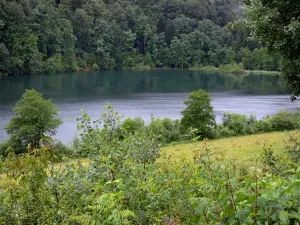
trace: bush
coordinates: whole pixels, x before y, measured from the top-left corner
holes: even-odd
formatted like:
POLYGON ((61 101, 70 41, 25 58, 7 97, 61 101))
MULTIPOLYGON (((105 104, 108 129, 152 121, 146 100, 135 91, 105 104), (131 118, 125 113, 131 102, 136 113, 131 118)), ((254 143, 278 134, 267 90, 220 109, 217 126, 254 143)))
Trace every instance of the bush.
POLYGON ((12 145, 11 144, 9 141, 5 141, 5 142, 0 143, 0 156, 7 156, 8 153, 7 152, 8 148, 12 145))
POLYGON ((258 133, 263 133, 275 131, 273 130, 273 126, 272 124, 269 116, 267 116, 267 117, 261 120, 257 121, 255 125, 258 133))
POLYGON ((129 118, 125 119, 121 126, 121 129, 123 133, 127 134, 133 134, 138 131, 143 130, 145 128, 145 124, 144 120, 140 117, 136 117, 138 118, 132 118, 134 119, 129 118))
POLYGON ((270 118, 271 125, 272 124, 273 131, 295 130, 293 129, 299 128, 299 124, 300 116, 299 112, 294 112, 282 111, 270 118))
POLYGON ((234 135, 245 135, 246 133, 246 121, 247 117, 245 115, 233 113, 225 113, 222 118, 224 128, 225 127, 226 127, 234 133, 234 135))
POLYGON ((163 121, 164 128, 165 128, 167 132, 166 136, 168 137, 166 139, 168 144, 169 143, 176 141, 180 141, 182 137, 180 130, 180 120, 173 120, 169 118, 164 118, 163 121))
POLYGON ((159 142, 163 143, 167 143, 167 130, 164 125, 163 119, 159 118, 154 119, 153 117, 152 119, 149 125, 148 124, 149 132, 153 134, 157 137, 159 142))
POLYGON ((150 132, 157 136, 159 141, 162 143, 170 143, 175 141, 179 141, 181 139, 180 126, 180 120, 173 120, 169 118, 162 118, 164 119, 159 118, 155 119, 153 118, 150 123, 148 127, 150 132))
POLYGON ((219 127, 218 125, 219 131, 219 137, 222 138, 231 137, 235 135, 235 132, 234 131, 229 129, 228 127, 225 127, 221 125, 219 127))
POLYGON ((75 154, 74 153, 73 149, 64 144, 60 141, 56 140, 57 141, 51 141, 53 142, 49 145, 49 149, 51 153, 52 153, 56 160, 62 160, 65 156, 70 157, 71 157, 75 154))

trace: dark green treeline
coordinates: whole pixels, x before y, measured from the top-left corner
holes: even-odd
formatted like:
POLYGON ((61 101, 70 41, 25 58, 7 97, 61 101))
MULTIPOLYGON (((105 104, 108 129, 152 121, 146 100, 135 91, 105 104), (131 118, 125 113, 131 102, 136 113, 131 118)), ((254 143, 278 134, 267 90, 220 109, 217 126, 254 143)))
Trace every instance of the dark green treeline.
POLYGON ((240 0, 109 0, 1 0, 0 5, 0 73, 49 73, 85 70, 114 69, 132 69, 162 67, 183 68, 205 66, 219 66, 225 64, 239 64, 237 68, 251 69, 278 70, 279 66, 278 56, 270 56, 265 49, 258 45, 245 41, 249 33, 244 29, 230 30, 225 27, 231 21, 243 16, 243 6, 240 0))

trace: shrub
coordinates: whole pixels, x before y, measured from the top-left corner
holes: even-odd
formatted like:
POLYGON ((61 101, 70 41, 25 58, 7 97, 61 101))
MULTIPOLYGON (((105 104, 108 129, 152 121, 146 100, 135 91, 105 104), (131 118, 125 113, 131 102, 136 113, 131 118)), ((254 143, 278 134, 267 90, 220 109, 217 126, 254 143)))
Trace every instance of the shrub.
POLYGON ((157 136, 159 142, 164 143, 168 142, 167 141, 167 131, 164 125, 163 119, 159 118, 154 119, 153 117, 152 119, 149 125, 148 124, 149 131, 153 134, 157 136))
POLYGON ((180 124, 180 120, 173 120, 169 118, 164 118, 163 120, 163 124, 166 131, 166 142, 169 143, 176 141, 179 141, 181 139, 180 124))
POLYGON ((271 122, 273 129, 273 130, 278 131, 291 130, 296 129, 298 125, 297 123, 299 120, 299 113, 294 113, 286 111, 282 111, 278 113, 270 118, 270 122, 271 122))
POLYGON ((222 138, 227 137, 231 137, 235 135, 235 133, 232 129, 231 131, 228 127, 225 127, 221 125, 220 127, 219 125, 219 137, 222 138))
POLYGON ((7 156, 8 153, 7 152, 8 148, 12 145, 11 144, 9 141, 5 141, 5 142, 0 143, 0 156, 7 156))
POLYGON ((173 120, 169 118, 165 118, 161 119, 162 118, 156 118, 155 120, 153 117, 148 127, 150 132, 157 136, 159 141, 162 143, 170 143, 174 141, 178 141, 181 139, 180 124, 180 120, 173 120))
POLYGON ((273 129, 273 127, 269 116, 267 116, 267 117, 261 120, 258 120, 255 125, 258 133, 262 133, 275 131, 273 129))
POLYGON ((247 118, 245 115, 233 113, 225 113, 222 118, 224 128, 225 127, 226 127, 234 133, 234 135, 245 135, 246 133, 246 122, 247 118))
POLYGON ((129 118, 125 119, 121 126, 121 129, 123 133, 134 134, 136 132, 145 128, 145 124, 144 120, 140 117, 136 117, 138 118, 132 118, 134 119, 129 118))
POLYGON ((51 153, 52 153, 56 160, 61 160, 66 156, 70 157, 74 155, 74 153, 73 149, 64 144, 60 141, 56 140, 57 141, 51 141, 51 144, 49 145, 49 149, 51 153))

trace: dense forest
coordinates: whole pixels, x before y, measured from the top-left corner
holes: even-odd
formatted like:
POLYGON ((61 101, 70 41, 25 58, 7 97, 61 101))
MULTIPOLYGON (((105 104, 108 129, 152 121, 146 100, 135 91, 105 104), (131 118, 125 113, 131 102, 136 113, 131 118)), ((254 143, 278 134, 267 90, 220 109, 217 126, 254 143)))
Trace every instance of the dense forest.
POLYGON ((51 73, 84 70, 143 69, 160 67, 183 68, 210 66, 217 67, 228 64, 243 69, 279 70, 280 58, 277 54, 269 55, 266 49, 260 45, 246 40, 249 34, 245 26, 237 29, 229 29, 227 24, 244 16, 244 6, 242 1, 234 0, 113 0, 8 0, 1 0, 0 5, 0 73, 51 73))

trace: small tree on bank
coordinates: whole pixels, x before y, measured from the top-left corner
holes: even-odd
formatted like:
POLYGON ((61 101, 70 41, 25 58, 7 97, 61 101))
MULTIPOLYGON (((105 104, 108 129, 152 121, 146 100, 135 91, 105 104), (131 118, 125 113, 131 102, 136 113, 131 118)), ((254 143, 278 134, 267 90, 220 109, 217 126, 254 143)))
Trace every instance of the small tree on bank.
POLYGON ((29 144, 33 148, 39 148, 41 143, 41 139, 48 136, 52 136, 56 134, 57 128, 61 125, 62 121, 59 117, 58 112, 58 108, 55 107, 51 99, 48 100, 44 99, 42 94, 37 92, 33 89, 31 90, 26 90, 26 91, 13 109, 15 114, 5 128, 7 133, 10 137, 9 143, 16 153, 22 153, 26 152, 29 144))
POLYGON ((211 133, 212 127, 215 126, 215 116, 213 111, 213 107, 211 105, 211 99, 207 92, 203 90, 199 89, 198 91, 195 91, 191 93, 188 97, 188 98, 184 103, 187 107, 181 112, 183 116, 182 120, 181 121, 181 128, 183 132, 185 132, 190 128, 194 128, 198 129, 198 135, 201 135, 201 137, 209 137, 211 133))

